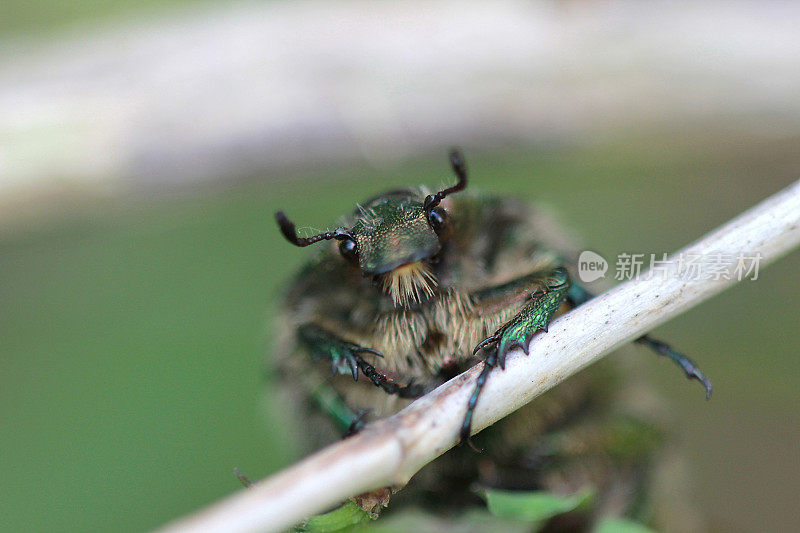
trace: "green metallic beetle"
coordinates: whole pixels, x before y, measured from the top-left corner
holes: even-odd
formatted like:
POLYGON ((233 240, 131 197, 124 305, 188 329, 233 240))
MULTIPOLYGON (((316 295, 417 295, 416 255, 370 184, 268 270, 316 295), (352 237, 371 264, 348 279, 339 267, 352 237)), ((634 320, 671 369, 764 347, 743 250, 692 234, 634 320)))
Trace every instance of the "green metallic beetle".
MULTIPOLYGON (((275 214, 283 236, 292 244, 303 247, 322 242, 316 256, 302 268, 289 287, 280 330, 288 332, 279 349, 276 365, 293 389, 301 389, 308 429, 319 445, 333 438, 333 425, 346 435, 357 430, 365 412, 374 417, 385 417, 483 359, 486 363, 464 412, 460 439, 470 441, 472 416, 482 387, 496 367, 504 368, 506 354, 517 346, 527 353, 529 342, 538 331, 546 331, 551 318, 590 299, 589 293, 573 281, 577 252, 554 232, 548 217, 532 206, 516 200, 466 192, 467 174, 462 153, 453 149, 449 158, 457 183, 433 195, 423 187, 394 190, 364 201, 335 230, 299 238, 294 225, 282 211, 275 214)), ((628 435, 632 424, 649 440, 651 424, 621 409, 619 373, 606 364, 591 367, 477 436, 487 452, 479 456, 459 446, 425 469, 398 496, 441 509, 475 500, 469 484, 511 489, 566 491, 579 489, 584 481, 607 487, 615 480, 636 489, 647 476, 636 475, 649 461, 652 450, 646 446, 621 462, 608 461, 606 452, 618 432, 628 435)), ((710 395, 710 382, 689 359, 648 335, 636 340, 678 363, 689 378, 699 379, 710 395)), ((635 507, 635 497, 630 497, 625 509, 635 507)))

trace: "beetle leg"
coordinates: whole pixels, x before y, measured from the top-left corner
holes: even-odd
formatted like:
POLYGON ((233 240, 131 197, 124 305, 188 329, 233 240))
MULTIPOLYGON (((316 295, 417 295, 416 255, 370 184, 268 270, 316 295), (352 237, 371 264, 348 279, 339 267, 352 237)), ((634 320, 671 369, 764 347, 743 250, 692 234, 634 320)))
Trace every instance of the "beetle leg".
POLYGON ((347 341, 323 328, 313 324, 305 324, 298 329, 298 339, 307 346, 315 358, 324 358, 330 360, 333 374, 352 374, 353 380, 358 381, 359 370, 373 383, 388 394, 397 395, 402 398, 415 398, 423 395, 423 387, 410 383, 404 387, 400 385, 379 371, 360 355, 365 353, 383 357, 377 350, 360 346, 351 342, 347 341))
POLYGON ((367 362, 358 356, 356 358, 358 367, 371 382, 383 390, 388 394, 410 399, 419 397, 424 394, 423 387, 419 385, 414 384, 412 379, 406 386, 401 386, 377 370, 367 362))
POLYGON ((590 300, 596 296, 590 292, 578 282, 573 282, 567 294, 567 300, 572 307, 577 307, 590 300))
POLYGON ((570 285, 568 273, 563 267, 531 274, 500 286, 487 289, 475 295, 476 302, 480 305, 495 305, 505 297, 505 303, 516 300, 520 293, 529 300, 516 315, 504 324, 492 335, 483 340, 474 348, 473 355, 482 350, 488 351, 484 366, 476 381, 475 388, 469 400, 460 433, 461 441, 467 441, 471 434, 472 419, 479 396, 492 369, 499 365, 503 370, 507 353, 515 347, 520 347, 527 355, 530 339, 539 330, 546 331, 550 320, 565 298, 570 285))
POLYGON ((358 433, 364 426, 366 422, 364 420, 365 416, 372 410, 370 409, 362 409, 359 413, 355 415, 352 421, 344 433, 342 437, 344 439, 354 435, 358 433))
POLYGON ((354 343, 347 341, 325 329, 314 324, 303 324, 298 330, 298 339, 308 347, 314 357, 320 359, 326 359, 330 361, 332 374, 351 374, 354 380, 358 381, 358 361, 362 359, 359 354, 367 353, 383 357, 378 351, 360 346, 354 343))
POLYGON ((645 345, 658 354, 667 357, 680 367, 684 372, 688 379, 694 379, 700 382, 705 388, 706 401, 710 399, 712 392, 712 386, 710 381, 690 358, 676 351, 668 344, 662 341, 655 339, 648 334, 644 334, 633 342, 645 345))
POLYGON ((486 359, 483 368, 476 381, 475 386, 467 404, 467 410, 463 420, 460 432, 460 441, 469 443, 476 451, 480 451, 473 446, 470 440, 471 434, 471 424, 478 398, 481 392, 490 372, 497 365, 497 351, 493 350, 486 359))
POLYGON ((343 437, 347 437, 350 429, 357 421, 362 413, 355 413, 344 401, 331 385, 327 384, 323 384, 316 388, 310 395, 320 410, 331 418, 336 425, 343 433, 343 437))
MULTIPOLYGON (((634 342, 645 345, 659 355, 667 357, 680 367, 684 372, 688 379, 695 379, 703 385, 705 390, 706 400, 710 399, 712 391, 712 386, 710 381, 693 361, 688 357, 672 348, 669 344, 654 338, 648 334, 646 334, 634 340, 634 342)), ((574 308, 592 299, 595 296, 576 282, 570 288, 567 294, 567 299, 574 308)))

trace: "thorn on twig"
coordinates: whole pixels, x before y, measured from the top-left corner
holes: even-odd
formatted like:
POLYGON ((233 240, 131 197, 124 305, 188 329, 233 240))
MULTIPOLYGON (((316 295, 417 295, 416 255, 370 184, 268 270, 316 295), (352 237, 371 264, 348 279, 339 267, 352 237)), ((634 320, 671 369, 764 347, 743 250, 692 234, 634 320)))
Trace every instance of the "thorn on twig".
POLYGON ((253 484, 248 478, 247 476, 240 472, 238 468, 234 467, 234 473, 237 478, 242 485, 246 488, 250 488, 253 484))

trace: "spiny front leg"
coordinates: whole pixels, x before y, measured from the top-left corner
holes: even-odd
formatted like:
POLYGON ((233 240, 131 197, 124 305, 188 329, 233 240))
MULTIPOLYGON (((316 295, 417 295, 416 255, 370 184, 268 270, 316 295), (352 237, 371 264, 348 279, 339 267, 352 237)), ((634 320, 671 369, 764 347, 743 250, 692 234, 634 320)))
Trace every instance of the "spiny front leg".
MULTIPOLYGON (((539 330, 546 331, 551 318, 565 299, 570 283, 566 269, 560 267, 535 276, 527 276, 523 278, 526 283, 533 283, 534 288, 529 294, 529 300, 520 311, 493 334, 480 342, 473 351, 473 355, 481 350, 488 351, 483 370, 476 381, 475 388, 469 400, 460 433, 461 440, 466 441, 471 435, 471 424, 478 398, 492 368, 498 365, 504 370, 506 354, 512 349, 518 346, 528 355, 528 347, 532 337, 539 330)), ((510 289, 514 288, 515 283, 505 285, 510 289)))
POLYGON ((332 374, 351 374, 355 382, 358 380, 359 370, 374 384, 389 394, 397 395, 403 398, 413 398, 422 395, 422 388, 411 383, 406 386, 399 385, 379 371, 364 359, 360 354, 371 354, 383 358, 382 354, 376 350, 364 347, 343 339, 339 336, 315 324, 303 324, 298 330, 298 339, 311 351, 313 358, 330 360, 332 374))

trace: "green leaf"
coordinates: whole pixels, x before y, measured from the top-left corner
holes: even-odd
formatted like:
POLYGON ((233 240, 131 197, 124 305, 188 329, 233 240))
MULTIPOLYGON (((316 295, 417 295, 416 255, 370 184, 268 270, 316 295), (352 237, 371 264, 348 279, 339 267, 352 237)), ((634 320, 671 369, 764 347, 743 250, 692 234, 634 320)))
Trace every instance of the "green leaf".
POLYGON ((570 496, 562 496, 547 492, 539 491, 524 492, 518 491, 507 491, 491 489, 486 489, 483 494, 490 512, 497 517, 529 521, 543 521, 563 513, 590 506, 594 498, 594 490, 587 488, 578 493, 570 496))
POLYGON ((595 529, 594 533, 656 533, 652 530, 644 525, 625 518, 612 517, 601 520, 595 529))
POLYGON ((394 514, 388 513, 375 522, 362 524, 354 528, 353 533, 446 533, 529 533, 533 531, 530 522, 518 521, 500 518, 492 515, 484 508, 473 508, 454 515, 445 516, 426 510, 414 508, 403 510, 394 514))
POLYGON ((327 513, 309 518, 301 526, 297 528, 297 531, 316 533, 327 533, 340 531, 364 522, 368 522, 372 520, 369 514, 352 501, 348 502, 336 509, 327 513))

